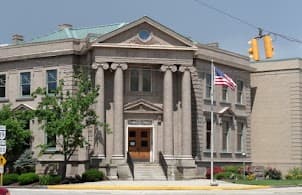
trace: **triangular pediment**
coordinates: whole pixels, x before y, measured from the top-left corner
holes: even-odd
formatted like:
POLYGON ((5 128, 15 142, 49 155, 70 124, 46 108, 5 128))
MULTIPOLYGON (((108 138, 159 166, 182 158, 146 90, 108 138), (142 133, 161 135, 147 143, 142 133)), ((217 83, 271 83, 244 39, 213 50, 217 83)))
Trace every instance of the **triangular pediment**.
POLYGON ((130 45, 159 46, 184 47, 195 48, 195 47, 192 41, 186 37, 179 34, 165 26, 157 22, 146 16, 143 17, 120 28, 109 33, 103 35, 94 41, 93 45, 104 44, 110 44, 125 45, 129 46, 130 45), (140 37, 140 32, 145 30, 149 32, 150 36, 145 40, 140 37))
POLYGON ((12 110, 15 111, 29 110, 33 110, 35 109, 30 106, 26 104, 21 104, 17 106, 12 110))
POLYGON ((143 99, 139 99, 132 102, 130 102, 125 105, 124 106, 124 112, 127 113, 162 113, 162 107, 158 105, 156 105, 150 102, 143 99))

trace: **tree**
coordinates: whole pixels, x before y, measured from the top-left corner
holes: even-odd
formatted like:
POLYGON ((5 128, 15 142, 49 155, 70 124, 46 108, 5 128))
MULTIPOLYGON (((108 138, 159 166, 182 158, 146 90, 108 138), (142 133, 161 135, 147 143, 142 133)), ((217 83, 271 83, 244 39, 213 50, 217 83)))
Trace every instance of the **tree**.
POLYGON ((30 144, 30 138, 31 134, 27 124, 32 117, 33 115, 32 111, 28 110, 17 110, 13 111, 10 104, 4 104, 0 110, 0 124, 6 126, 6 144, 7 148, 6 153, 6 157, 8 160, 8 165, 10 169, 12 166, 12 162, 13 162, 23 153, 26 148, 29 148, 30 144))
MULTIPOLYGON (((53 136, 57 137, 56 144, 59 153, 61 153, 64 157, 61 172, 62 179, 66 177, 66 169, 68 162, 73 154, 79 147, 81 148, 85 146, 87 142, 82 130, 92 125, 101 125, 97 118, 96 114, 92 106, 96 101, 98 94, 99 87, 93 87, 90 79, 84 78, 82 75, 74 76, 74 77, 77 88, 72 91, 64 90, 64 80, 60 80, 57 89, 53 93, 49 94, 46 89, 37 88, 33 94, 35 98, 38 95, 42 97, 36 110, 35 115, 43 126, 41 126, 48 136, 53 136)), ((47 147, 47 143, 42 145, 42 153, 47 147)))

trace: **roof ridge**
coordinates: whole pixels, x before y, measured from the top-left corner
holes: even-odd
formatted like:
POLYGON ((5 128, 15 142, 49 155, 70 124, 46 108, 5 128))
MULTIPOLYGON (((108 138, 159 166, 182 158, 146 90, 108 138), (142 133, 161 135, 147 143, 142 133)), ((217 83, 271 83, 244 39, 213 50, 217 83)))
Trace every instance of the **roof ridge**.
POLYGON ((71 28, 71 30, 79 30, 86 29, 95 28, 108 26, 123 25, 127 24, 127 22, 120 22, 122 23, 117 23, 109 24, 101 25, 89 27, 83 27, 71 28))
POLYGON ((58 29, 60 30, 56 30, 49 33, 47 33, 43 35, 38 36, 30 39, 29 41, 33 41, 33 40, 48 36, 53 34, 64 30, 65 29, 58 29))
MULTIPOLYGON (((49 33, 44 34, 30 39, 28 42, 31 42, 40 39, 44 39, 42 38, 47 37, 53 35, 57 33, 63 32, 68 37, 76 35, 76 30, 77 31, 88 29, 92 29, 104 27, 117 26, 118 26, 118 29, 128 23, 124 22, 120 22, 122 23, 117 23, 101 25, 89 27, 82 27, 74 28, 72 27, 67 29, 68 31, 67 33, 66 29, 58 29, 49 33)), ((74 36, 76 37, 78 36, 74 36)))

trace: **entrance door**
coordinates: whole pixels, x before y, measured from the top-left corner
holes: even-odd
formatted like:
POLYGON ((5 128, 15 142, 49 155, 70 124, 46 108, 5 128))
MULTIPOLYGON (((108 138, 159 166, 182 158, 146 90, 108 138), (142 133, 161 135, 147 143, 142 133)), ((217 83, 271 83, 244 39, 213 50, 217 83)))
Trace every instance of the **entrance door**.
POLYGON ((150 152, 151 132, 151 128, 129 128, 128 131, 128 149, 131 156, 133 160, 138 161, 150 161, 150 152))

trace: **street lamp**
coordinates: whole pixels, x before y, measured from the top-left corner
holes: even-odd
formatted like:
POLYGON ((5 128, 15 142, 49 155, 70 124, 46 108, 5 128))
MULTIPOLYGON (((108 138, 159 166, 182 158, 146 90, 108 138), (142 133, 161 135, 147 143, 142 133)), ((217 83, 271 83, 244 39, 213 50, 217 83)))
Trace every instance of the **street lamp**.
POLYGON ((243 160, 242 158, 243 164, 243 179, 245 179, 245 161, 246 153, 244 152, 243 151, 242 156, 243 160))

